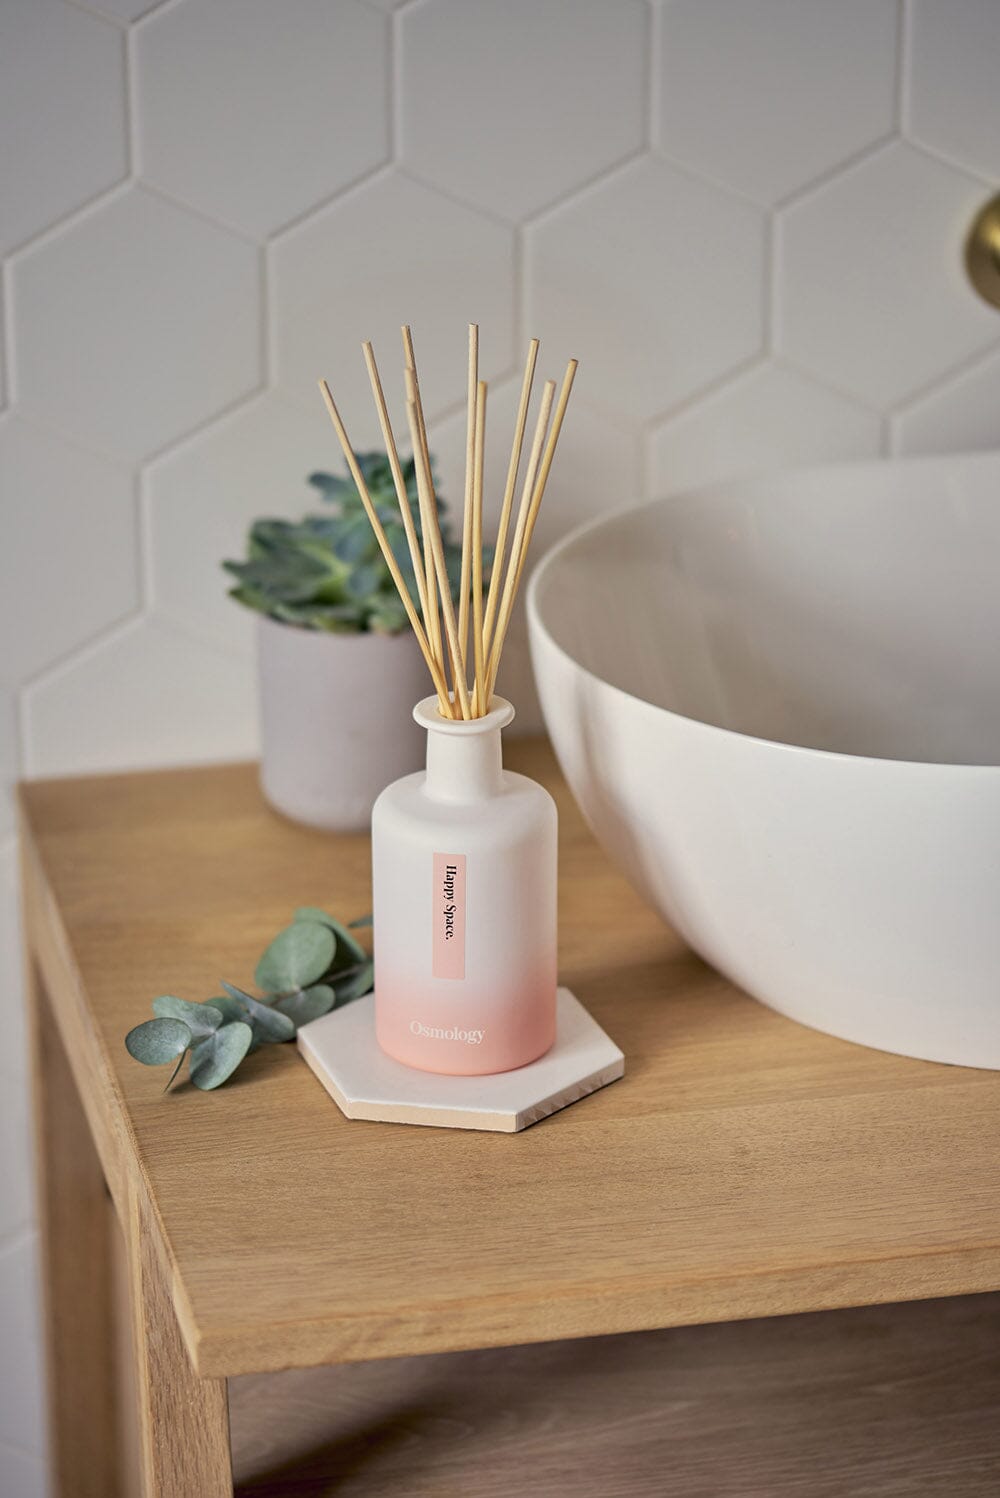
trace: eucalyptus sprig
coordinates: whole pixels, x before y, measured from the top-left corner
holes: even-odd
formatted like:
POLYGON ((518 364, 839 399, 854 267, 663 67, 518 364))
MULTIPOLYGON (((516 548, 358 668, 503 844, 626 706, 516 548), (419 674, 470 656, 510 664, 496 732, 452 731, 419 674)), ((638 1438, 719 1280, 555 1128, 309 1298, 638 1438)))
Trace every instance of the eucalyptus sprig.
POLYGON ((374 965, 352 932, 372 923, 366 916, 345 926, 316 906, 296 909, 293 922, 273 939, 257 963, 253 980, 261 991, 259 997, 223 980, 224 993, 199 1004, 164 994, 153 1001, 154 1018, 136 1026, 125 1037, 125 1046, 134 1059, 147 1066, 175 1063, 166 1090, 172 1085, 188 1055, 190 1081, 201 1090, 213 1090, 231 1077, 245 1056, 264 1044, 292 1040, 299 1027, 372 990, 374 965))

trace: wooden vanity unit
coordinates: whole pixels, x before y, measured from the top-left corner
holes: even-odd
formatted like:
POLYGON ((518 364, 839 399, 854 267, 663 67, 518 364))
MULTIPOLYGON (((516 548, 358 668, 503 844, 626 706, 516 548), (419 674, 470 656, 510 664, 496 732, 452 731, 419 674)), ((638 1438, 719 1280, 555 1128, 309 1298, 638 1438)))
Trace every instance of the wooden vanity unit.
POLYGON ((320 904, 349 919, 369 908, 369 846, 364 836, 334 838, 286 823, 262 803, 252 765, 31 783, 23 789, 25 911, 32 1013, 54 1471, 60 1498, 216 1498, 237 1493, 498 1497, 595 1493, 602 1498, 990 1494, 1000 1490, 1000 1295, 1000 1234, 1000 1074, 926 1064, 863 1049, 801 1028, 746 997, 704 965, 642 905, 586 832, 543 741, 511 741, 506 759, 553 790, 561 813, 561 976, 626 1053, 626 1078, 516 1136, 346 1121, 290 1045, 264 1048, 221 1090, 205 1095, 132 1062, 121 1042, 160 992, 207 998, 222 977, 247 984, 257 955, 299 904, 320 904), (122 1335, 113 1267, 125 1263, 133 1335, 122 1335), (130 1475, 129 1429, 142 1478, 130 1475))

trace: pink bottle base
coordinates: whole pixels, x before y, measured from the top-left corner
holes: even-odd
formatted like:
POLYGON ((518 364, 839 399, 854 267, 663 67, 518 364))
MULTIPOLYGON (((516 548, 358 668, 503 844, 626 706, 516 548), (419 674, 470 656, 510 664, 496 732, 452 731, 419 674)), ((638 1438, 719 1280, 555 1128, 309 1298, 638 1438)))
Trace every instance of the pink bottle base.
POLYGON ((541 1058, 554 1044, 556 1029, 556 988, 555 981, 524 990, 513 1004, 505 1004, 502 1019, 494 1017, 499 1006, 485 994, 479 1003, 464 983, 461 999, 434 992, 418 993, 410 982, 396 986, 381 982, 375 993, 376 1035, 380 1048, 397 1061, 420 1070, 447 1075, 488 1075, 513 1070, 541 1058))

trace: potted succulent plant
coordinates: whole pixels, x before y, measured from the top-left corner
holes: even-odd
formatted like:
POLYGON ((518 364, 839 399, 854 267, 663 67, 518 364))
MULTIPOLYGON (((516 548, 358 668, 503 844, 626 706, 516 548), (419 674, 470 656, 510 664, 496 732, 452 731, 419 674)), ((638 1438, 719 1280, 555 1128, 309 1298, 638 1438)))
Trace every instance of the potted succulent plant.
MULTIPOLYGON (((249 529, 246 559, 222 563, 235 580, 229 596, 257 612, 262 789, 270 802, 285 815, 318 827, 340 831, 366 826, 374 800, 385 785, 422 765, 422 736, 410 717, 412 706, 425 692, 425 664, 352 480, 317 471, 307 479, 324 503, 324 513, 307 514, 301 521, 259 518, 249 529)), ((367 453, 357 459, 401 570, 412 581, 412 565, 389 464, 383 453, 367 453)), ((459 591, 461 550, 441 520, 447 567, 453 595, 459 591)), ((419 511, 413 460, 401 465, 419 535, 419 511)))

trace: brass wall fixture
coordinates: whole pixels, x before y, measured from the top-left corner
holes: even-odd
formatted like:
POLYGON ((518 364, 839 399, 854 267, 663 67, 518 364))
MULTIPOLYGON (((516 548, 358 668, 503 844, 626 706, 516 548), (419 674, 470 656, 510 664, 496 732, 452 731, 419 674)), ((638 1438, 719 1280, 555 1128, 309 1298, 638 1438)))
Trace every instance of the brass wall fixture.
POLYGON ((972 223, 965 245, 965 260, 967 272, 974 287, 981 297, 995 307, 1000 308, 1000 193, 981 209, 972 223))

